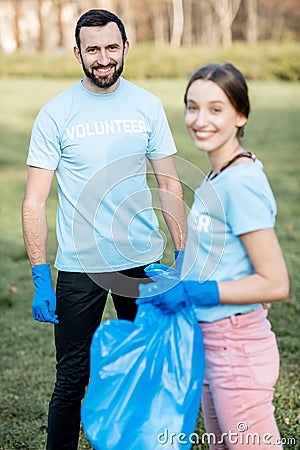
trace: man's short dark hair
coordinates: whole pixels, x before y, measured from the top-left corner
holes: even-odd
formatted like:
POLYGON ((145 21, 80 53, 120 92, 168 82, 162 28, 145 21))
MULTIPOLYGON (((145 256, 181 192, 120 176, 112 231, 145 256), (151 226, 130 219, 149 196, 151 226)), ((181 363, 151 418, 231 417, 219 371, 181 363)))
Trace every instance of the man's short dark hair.
POLYGON ((79 19, 76 26, 75 32, 75 36, 76 42, 78 49, 80 49, 80 31, 82 27, 101 27, 106 25, 111 22, 116 23, 120 31, 124 45, 127 39, 126 31, 124 25, 117 15, 111 12, 103 9, 91 9, 82 15, 79 19))

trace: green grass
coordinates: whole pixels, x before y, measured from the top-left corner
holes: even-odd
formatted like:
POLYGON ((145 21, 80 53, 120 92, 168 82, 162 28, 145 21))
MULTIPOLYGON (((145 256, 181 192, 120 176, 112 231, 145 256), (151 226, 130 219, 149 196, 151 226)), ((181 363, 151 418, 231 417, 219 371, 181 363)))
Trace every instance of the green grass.
MULTIPOLYGON (((199 67, 207 63, 230 61, 238 66, 249 80, 270 80, 274 79, 296 81, 300 79, 300 52, 299 43, 294 41, 278 42, 265 41, 253 44, 248 44, 244 42, 235 42, 229 48, 222 46, 207 47, 196 45, 191 46, 173 47, 169 45, 141 44, 132 44, 126 60, 125 69, 126 77, 135 79, 154 78, 186 78, 199 67)), ((0 54, 0 76, 43 77, 65 78, 70 77, 79 77, 81 73, 80 65, 74 62, 73 52, 69 50, 62 54, 30 53, 0 54)))
MULTIPOLYGON (((31 316, 32 286, 29 267, 22 242, 20 209, 24 193, 26 174, 25 164, 31 126, 40 106, 54 95, 70 85, 72 80, 1 78, 0 82, 1 110, 0 130, 1 134, 0 152, 1 172, 0 206, 1 210, 0 236, 1 267, 0 272, 1 382, 0 413, 0 450, 39 450, 44 448, 48 403, 54 380, 55 368, 52 325, 36 323, 31 316)), ((271 306, 269 316, 277 335, 281 358, 281 371, 275 394, 276 417, 282 436, 287 439, 300 435, 297 420, 299 404, 299 314, 300 262, 299 249, 300 245, 299 176, 300 163, 299 140, 300 86, 295 83, 275 82, 251 82, 252 115, 246 130, 245 147, 255 152, 263 161, 278 203, 278 217, 276 229, 285 257, 290 276, 291 288, 289 300, 271 306)), ((184 162, 185 158, 205 172, 208 168, 206 157, 195 150, 184 128, 183 121, 183 96, 186 80, 151 80, 137 82, 155 93, 162 99, 179 149, 178 170, 186 185, 197 186, 198 181, 192 177, 192 169, 184 162)), ((54 188, 49 201, 48 219, 49 223, 49 262, 54 260, 56 244, 54 232, 55 224, 56 192, 54 188)), ((169 240, 164 263, 172 262, 172 247, 169 240)), ((192 204, 192 190, 187 186, 185 190, 187 205, 192 204)), ((79 449, 91 449, 82 433, 79 449)), ((204 433, 201 417, 199 417, 198 433, 204 433)), ((114 313, 109 303, 105 318, 114 313)), ((297 449, 297 444, 286 444, 285 449, 297 449)))

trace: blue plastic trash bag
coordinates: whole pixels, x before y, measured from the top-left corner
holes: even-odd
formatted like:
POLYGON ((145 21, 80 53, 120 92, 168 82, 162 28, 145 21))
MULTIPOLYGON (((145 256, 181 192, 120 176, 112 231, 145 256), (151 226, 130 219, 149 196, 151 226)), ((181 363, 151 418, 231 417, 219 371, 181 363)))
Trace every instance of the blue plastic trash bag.
POLYGON ((101 324, 94 335, 91 346, 91 375, 81 412, 83 426, 88 438, 96 450, 162 450, 191 449, 200 404, 204 370, 204 351, 202 333, 196 321, 192 308, 188 307, 173 315, 164 315, 159 308, 151 304, 140 305, 135 322, 111 319, 101 324))

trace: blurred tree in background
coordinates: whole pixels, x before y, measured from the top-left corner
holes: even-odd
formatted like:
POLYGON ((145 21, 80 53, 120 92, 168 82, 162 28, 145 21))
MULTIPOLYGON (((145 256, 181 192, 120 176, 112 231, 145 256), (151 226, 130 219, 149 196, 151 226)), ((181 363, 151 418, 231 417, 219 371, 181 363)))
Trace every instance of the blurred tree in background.
POLYGON ((91 8, 102 8, 111 10, 120 16, 125 24, 130 42, 147 43, 152 42, 157 44, 178 47, 185 45, 199 45, 211 47, 221 45, 229 47, 235 41, 243 41, 251 43, 268 40, 279 42, 288 40, 299 41, 300 0, 125 0, 0 0, 0 51, 4 53, 23 52, 30 53, 47 51, 59 53, 72 47, 74 42, 73 34, 76 21, 81 14, 91 8))

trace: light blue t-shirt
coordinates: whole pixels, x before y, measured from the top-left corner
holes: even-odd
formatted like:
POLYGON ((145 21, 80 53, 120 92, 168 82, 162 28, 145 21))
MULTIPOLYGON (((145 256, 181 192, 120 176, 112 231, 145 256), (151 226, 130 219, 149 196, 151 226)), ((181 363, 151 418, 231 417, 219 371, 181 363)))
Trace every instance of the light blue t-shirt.
POLYGON ((27 162, 28 165, 56 171, 58 185, 57 237, 58 245, 55 267, 60 270, 82 272, 110 272, 140 266, 161 259, 165 243, 159 231, 159 225, 152 204, 152 197, 146 181, 146 158, 156 160, 175 154, 176 149, 162 104, 154 95, 122 78, 117 90, 109 94, 95 94, 84 88, 80 81, 53 99, 42 108, 34 123, 27 162))
MULTIPOLYGON (((243 163, 226 169, 211 181, 204 180, 195 192, 194 202, 188 218, 188 235, 182 275, 184 278, 202 281, 210 279, 220 281, 237 280, 255 273, 253 267, 239 235, 263 229, 274 227, 276 212, 276 203, 261 162, 257 160, 252 163, 243 163)), ((241 305, 235 305, 224 304, 214 307, 195 307, 197 320, 211 322, 239 313, 244 313, 257 308, 259 304, 241 305)))

